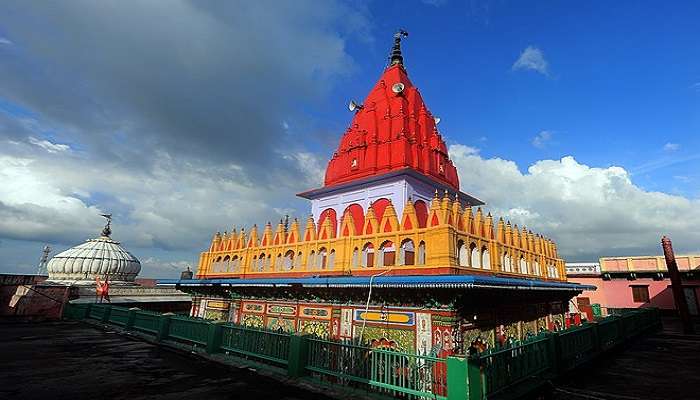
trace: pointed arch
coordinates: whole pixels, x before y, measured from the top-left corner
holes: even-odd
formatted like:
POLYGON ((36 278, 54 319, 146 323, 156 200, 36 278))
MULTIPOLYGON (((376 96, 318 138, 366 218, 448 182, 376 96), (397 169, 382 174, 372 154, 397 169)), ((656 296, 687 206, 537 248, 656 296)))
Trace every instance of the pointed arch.
POLYGON ((520 271, 519 272, 523 274, 528 274, 527 262, 523 256, 521 256, 519 260, 519 267, 520 271))
POLYGON ((469 251, 470 265, 473 268, 482 268, 481 263, 480 256, 478 248, 474 242, 472 242, 469 247, 469 251))
POLYGON ((423 228, 427 227, 428 213, 428 208, 426 203, 422 200, 418 200, 414 202, 414 207, 418 224, 418 228, 423 228))
POLYGON ((481 268, 486 269, 491 269, 491 265, 490 254, 488 248, 484 245, 481 250, 481 268))
POLYGON ((314 250, 311 250, 307 259, 307 269, 309 270, 313 270, 315 269, 316 261, 316 255, 314 250))
POLYGON ((274 268, 275 271, 282 271, 283 260, 282 259, 282 254, 280 253, 279 252, 275 259, 275 263, 274 268))
POLYGON ((316 265, 317 269, 322 270, 323 270, 327 269, 328 265, 328 253, 325 247, 321 247, 318 252, 317 254, 316 265))
POLYGON ((377 257, 377 267, 392 266, 395 264, 396 258, 396 250, 392 241, 386 240, 388 241, 383 242, 379 249, 377 257))
POLYGON ((463 240, 459 240, 457 244, 457 253, 458 265, 464 267, 468 267, 469 265, 469 257, 468 248, 466 244, 463 240))
POLYGON ((399 259, 399 265, 415 265, 415 251, 414 242, 410 239, 404 239, 401 244, 400 248, 399 259))
POLYGON ((412 221, 412 216, 410 215, 405 215, 403 220, 402 227, 403 230, 412 230, 414 226, 413 222, 412 221))
POLYGON ((355 233, 359 233, 363 231, 365 220, 365 216, 363 208, 359 204, 353 203, 344 210, 343 214, 348 213, 352 216, 353 224, 354 222, 355 233))
POLYGON ((391 203, 389 199, 383 198, 381 198, 371 203, 371 206, 374 212, 377 221, 381 221, 384 215, 387 206, 391 203))
POLYGON ((290 230, 286 240, 286 244, 293 244, 297 242, 298 240, 298 232, 297 230, 293 225, 290 230))
POLYGON ((420 241, 418 248, 417 261, 416 265, 425 265, 426 263, 427 256, 426 255, 426 245, 424 241, 420 241))
POLYGON ((231 263, 231 267, 233 272, 239 272, 241 260, 242 259, 235 255, 232 258, 231 263))
POLYGON ((335 237, 337 233, 337 218, 336 211, 332 208, 328 208, 323 211, 320 215, 319 220, 317 225, 318 229, 318 237, 322 239, 326 239, 335 237), (330 223, 330 228, 331 232, 324 232, 324 224, 327 219, 330 223))
POLYGON ((328 255, 327 267, 328 269, 332 269, 334 268, 335 258, 336 253, 334 249, 331 249, 328 255))
POLYGON ((439 218, 436 212, 432 214, 431 222, 430 226, 436 226, 440 224, 439 218))
POLYGON ((289 250, 285 253, 284 258, 282 264, 282 270, 287 271, 291 271, 294 267, 294 258, 295 254, 293 250, 289 250))
POLYGON ((374 267, 374 247, 372 243, 368 242, 363 246, 362 255, 362 267, 364 267, 369 268, 374 267))

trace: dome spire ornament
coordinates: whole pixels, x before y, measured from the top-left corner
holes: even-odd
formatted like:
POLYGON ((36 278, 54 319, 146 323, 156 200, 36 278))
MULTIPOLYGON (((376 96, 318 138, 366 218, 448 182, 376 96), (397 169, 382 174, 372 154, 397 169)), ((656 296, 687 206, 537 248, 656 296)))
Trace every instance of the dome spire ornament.
POLYGON ((401 41, 402 37, 408 37, 408 32, 400 28, 394 35, 394 42, 389 59, 390 63, 389 66, 393 66, 397 64, 403 65, 403 57, 401 51, 401 41))
POLYGON ((103 217, 107 219, 107 222, 101 233, 102 237, 110 237, 111 233, 112 233, 111 228, 112 214, 99 214, 103 217))

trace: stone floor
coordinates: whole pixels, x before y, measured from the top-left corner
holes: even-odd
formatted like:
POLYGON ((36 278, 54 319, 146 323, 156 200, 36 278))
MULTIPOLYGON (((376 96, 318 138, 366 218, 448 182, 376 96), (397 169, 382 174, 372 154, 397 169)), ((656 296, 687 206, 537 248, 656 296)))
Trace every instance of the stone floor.
MULTIPOLYGON (((235 368, 213 363, 196 356, 162 347, 76 322, 4 323, 0 321, 0 399, 121 399, 128 400, 151 399, 205 399, 210 400, 247 398, 256 400, 331 399, 321 394, 285 384, 246 368, 235 368)), ((547 392, 533 397, 552 399, 622 400, 651 399, 665 400, 700 399, 700 335, 682 335, 677 321, 665 320, 664 331, 636 340, 628 346, 602 358, 555 381, 547 392)))
POLYGON ((77 400, 122 399, 127 400, 150 399, 272 399, 281 400, 304 399, 329 399, 329 397, 284 384, 272 378, 261 376, 250 370, 229 367, 207 361, 195 356, 161 347, 75 322, 11 323, 0 322, 0 399, 66 399, 77 400))
MULTIPOLYGON (((554 382, 554 398, 577 400, 582 399, 595 400, 602 399, 619 400, 654 399, 665 400, 700 399, 700 335, 682 335, 678 320, 664 318, 664 331, 637 339, 630 345, 601 358, 587 366, 576 370, 564 377, 554 382)), ((700 323, 696 327, 696 332, 700 333, 700 323)))

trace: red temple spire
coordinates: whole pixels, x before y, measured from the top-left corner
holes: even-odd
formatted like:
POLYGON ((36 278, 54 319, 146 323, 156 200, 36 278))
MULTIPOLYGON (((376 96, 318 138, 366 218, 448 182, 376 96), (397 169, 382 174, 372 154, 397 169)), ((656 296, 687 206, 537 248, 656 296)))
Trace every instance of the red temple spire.
POLYGON ((412 84, 403 65, 400 43, 402 37, 406 37, 407 33, 401 29, 396 35, 390 58, 390 63, 361 106, 353 107, 355 114, 351 123, 342 138, 339 147, 329 162, 325 178, 325 187, 404 169, 412 169, 459 191, 459 182, 456 169, 449 158, 444 140, 437 129, 435 119, 426 106, 417 88, 412 84))

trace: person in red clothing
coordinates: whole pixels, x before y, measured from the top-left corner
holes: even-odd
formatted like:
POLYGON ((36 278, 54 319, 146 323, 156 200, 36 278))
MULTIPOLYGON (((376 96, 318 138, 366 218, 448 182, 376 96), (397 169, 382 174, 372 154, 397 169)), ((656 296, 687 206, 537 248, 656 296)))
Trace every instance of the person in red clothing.
POLYGON ((99 302, 101 303, 105 300, 110 303, 109 292, 109 277, 107 276, 104 283, 100 281, 99 277, 96 277, 96 298, 100 297, 99 298, 99 302))

